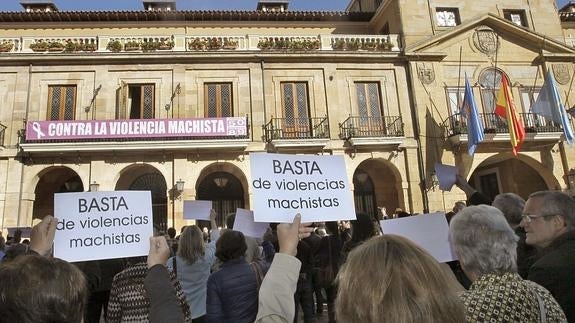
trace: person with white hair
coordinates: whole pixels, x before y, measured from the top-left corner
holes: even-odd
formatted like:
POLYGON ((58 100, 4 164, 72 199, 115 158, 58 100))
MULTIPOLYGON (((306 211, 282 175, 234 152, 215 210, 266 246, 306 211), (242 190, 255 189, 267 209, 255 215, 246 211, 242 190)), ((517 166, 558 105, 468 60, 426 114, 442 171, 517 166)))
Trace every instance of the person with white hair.
POLYGON ((470 289, 460 294, 466 309, 466 321, 471 322, 566 322, 565 316, 560 306, 550 293, 543 287, 533 282, 524 280, 517 274, 516 253, 517 237, 500 210, 494 207, 485 205, 466 207, 455 216, 450 223, 450 240, 461 263, 463 269, 472 282, 470 289))

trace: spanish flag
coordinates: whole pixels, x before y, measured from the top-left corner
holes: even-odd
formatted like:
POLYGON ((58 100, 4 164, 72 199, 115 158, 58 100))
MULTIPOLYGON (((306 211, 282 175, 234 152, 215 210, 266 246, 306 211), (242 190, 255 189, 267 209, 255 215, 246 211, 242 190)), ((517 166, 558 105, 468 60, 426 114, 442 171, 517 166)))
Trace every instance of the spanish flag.
POLYGON ((503 73, 500 87, 498 92, 495 110, 495 114, 507 120, 511 144, 515 156, 518 152, 525 137, 525 131, 523 121, 518 118, 514 101, 510 90, 509 83, 506 76, 503 73))

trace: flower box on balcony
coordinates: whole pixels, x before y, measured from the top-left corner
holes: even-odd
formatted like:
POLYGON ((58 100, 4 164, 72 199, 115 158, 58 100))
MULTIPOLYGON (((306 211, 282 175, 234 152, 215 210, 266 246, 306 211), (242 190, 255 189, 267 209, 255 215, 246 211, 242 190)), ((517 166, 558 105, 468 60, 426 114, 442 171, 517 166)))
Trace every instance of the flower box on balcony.
POLYGON ((48 45, 47 50, 51 52, 61 52, 65 50, 65 45, 61 43, 56 41, 51 41, 53 42, 49 42, 48 45))
POLYGON ((158 43, 156 42, 151 41, 147 42, 142 42, 140 46, 143 51, 147 52, 151 51, 155 51, 158 47, 158 43))
POLYGON ((107 44, 106 49, 111 51, 114 52, 120 52, 122 49, 122 45, 120 41, 118 40, 112 40, 107 44))
POLYGON ((205 50, 207 46, 208 42, 204 39, 203 38, 201 39, 197 38, 192 40, 188 43, 188 48, 192 50, 205 50))
POLYGON ((42 52, 47 50, 48 48, 48 43, 44 41, 37 41, 33 43, 28 47, 33 51, 36 52, 42 52))
POLYGON ((92 52, 97 50, 97 44, 93 43, 83 43, 85 44, 81 44, 81 49, 84 51, 88 52, 92 52))
POLYGON ((157 48, 155 49, 162 50, 169 50, 173 49, 174 45, 174 41, 163 38, 157 44, 157 48))
POLYGON ((124 50, 127 51, 135 51, 140 50, 141 43, 134 41, 129 41, 124 44, 124 50))
POLYGON ((223 49, 233 50, 237 49, 238 43, 237 41, 233 40, 225 39, 223 45, 223 49))
POLYGON ((14 44, 10 42, 2 42, 4 43, 0 43, 0 52, 9 52, 14 48, 14 44))

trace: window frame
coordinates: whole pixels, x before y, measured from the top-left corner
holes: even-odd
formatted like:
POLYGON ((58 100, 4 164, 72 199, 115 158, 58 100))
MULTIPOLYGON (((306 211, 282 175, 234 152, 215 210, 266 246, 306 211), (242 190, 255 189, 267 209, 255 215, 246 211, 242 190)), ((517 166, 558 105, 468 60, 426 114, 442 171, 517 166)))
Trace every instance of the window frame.
POLYGON ((527 18, 526 11, 522 9, 503 9, 503 16, 506 20, 510 21, 516 25, 521 26, 527 28, 529 28, 529 24, 527 20, 527 18), (520 24, 518 24, 512 19, 512 15, 519 15, 520 20, 520 24))
POLYGON ((224 117, 231 117, 234 115, 233 94, 233 82, 204 82, 204 117, 217 117, 219 118, 224 117), (213 86, 216 85, 216 96, 215 100, 216 108, 216 116, 210 116, 209 101, 209 86, 213 86), (223 110, 222 102, 223 102, 222 90, 222 86, 229 86, 229 115, 224 115, 223 110))
POLYGON ((435 10, 435 15, 434 17, 436 26, 442 28, 449 28, 457 26, 461 24, 461 20, 459 10, 459 8, 455 7, 436 7, 435 10), (443 13, 452 13, 454 16, 455 23, 454 25, 450 25, 446 23, 440 23, 439 19, 439 15, 443 13))
POLYGON ((60 121, 69 120, 75 120, 76 114, 77 101, 78 93, 78 86, 75 84, 49 84, 48 87, 48 97, 47 104, 48 102, 47 115, 46 120, 60 121), (53 92, 55 88, 60 88, 65 92, 61 95, 64 99, 60 99, 58 110, 58 118, 56 119, 52 118, 54 108, 52 100, 53 100, 53 92), (66 111, 68 110, 66 97, 66 93, 69 89, 73 89, 73 103, 70 111, 66 111), (71 118, 66 118, 66 112, 70 112, 71 118))

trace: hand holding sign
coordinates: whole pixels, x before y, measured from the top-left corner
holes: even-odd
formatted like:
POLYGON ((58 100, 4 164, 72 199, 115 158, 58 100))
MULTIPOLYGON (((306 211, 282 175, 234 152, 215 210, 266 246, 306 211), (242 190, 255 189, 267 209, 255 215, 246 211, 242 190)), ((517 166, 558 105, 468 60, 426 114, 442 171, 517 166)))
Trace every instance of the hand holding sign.
POLYGON ((279 224, 277 228, 278 241, 280 246, 280 251, 278 252, 294 256, 297 254, 297 247, 299 240, 308 237, 314 229, 307 224, 301 224, 301 216, 298 212, 294 218, 292 224, 279 224))
POLYGON ((170 249, 164 236, 159 236, 157 237, 150 237, 150 248, 147 259, 148 269, 158 264, 164 265, 170 257, 170 249))
POLYGON ((41 222, 35 225, 32 229, 30 241, 30 249, 36 252, 40 255, 45 256, 49 254, 53 246, 57 222, 57 219, 51 216, 52 215, 48 215, 43 218, 41 222))

